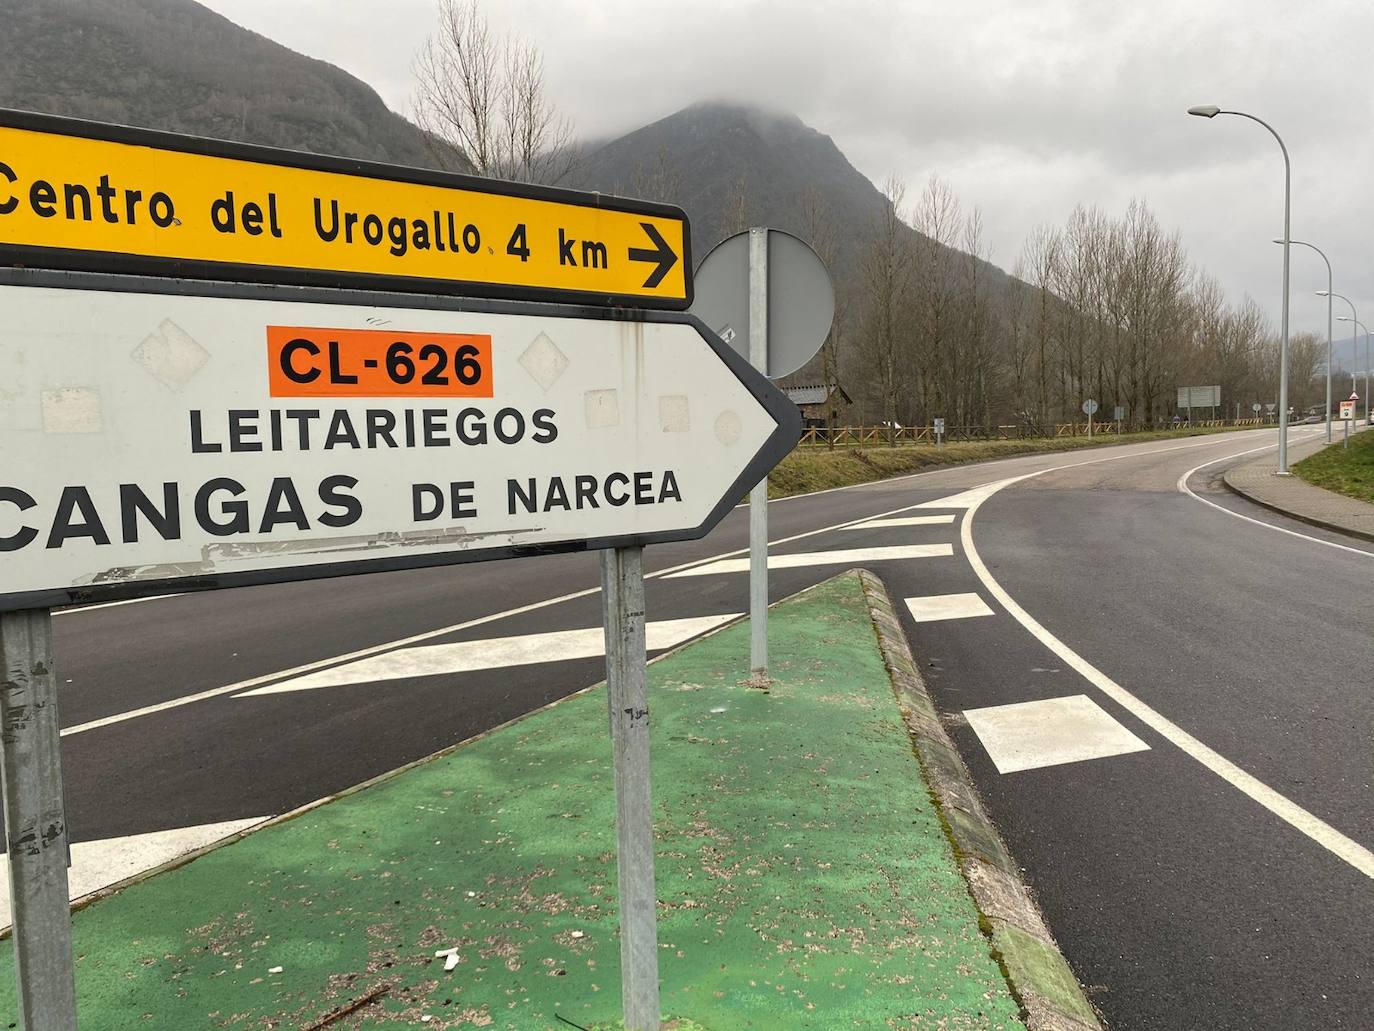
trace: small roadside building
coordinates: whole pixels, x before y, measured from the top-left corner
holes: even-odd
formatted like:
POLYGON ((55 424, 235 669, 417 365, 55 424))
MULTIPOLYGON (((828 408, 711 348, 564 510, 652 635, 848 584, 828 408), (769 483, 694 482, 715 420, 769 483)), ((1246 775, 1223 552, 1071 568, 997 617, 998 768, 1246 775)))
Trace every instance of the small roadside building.
POLYGON ((829 391, 824 384, 802 384, 782 387, 783 393, 800 409, 806 428, 827 426, 827 412, 831 413, 834 423, 840 423, 840 409, 853 403, 843 386, 837 383, 829 391))

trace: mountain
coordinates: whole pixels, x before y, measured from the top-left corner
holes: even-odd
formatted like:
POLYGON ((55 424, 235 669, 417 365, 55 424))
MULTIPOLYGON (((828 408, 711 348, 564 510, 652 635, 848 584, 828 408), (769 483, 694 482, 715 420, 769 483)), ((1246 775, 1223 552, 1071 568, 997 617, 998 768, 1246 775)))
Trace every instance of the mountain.
POLYGON ((433 165, 421 130, 388 109, 372 88, 335 66, 302 55, 235 24, 191 0, 0 0, 0 106, 153 128, 285 148, 413 165, 433 165))
MULTIPOLYGON (((851 298, 847 317, 851 327, 860 304, 859 262, 867 234, 889 203, 885 196, 849 162, 830 137, 810 127, 795 116, 736 103, 707 102, 693 105, 600 146, 587 146, 567 186, 674 203, 684 208, 691 223, 694 260, 700 262, 716 242, 751 225, 768 225, 808 239, 807 208, 818 203, 832 229, 829 253, 825 255, 839 295, 851 298)), ((1009 278, 1000 268, 984 262, 982 268, 988 291, 1000 291, 1009 278)), ((816 361, 797 378, 818 381, 816 361)))
MULTIPOLYGON (((846 229, 867 228, 882 209, 884 197, 844 156, 829 137, 807 126, 796 115, 769 112, 740 104, 698 103, 585 153, 573 174, 572 186, 671 201, 685 208, 691 221, 694 253, 700 260, 714 243, 738 230, 738 223, 762 224, 801 233, 803 200, 809 190, 823 197, 834 219, 846 229)), ((852 265, 854 233, 841 231, 839 259, 852 265)))

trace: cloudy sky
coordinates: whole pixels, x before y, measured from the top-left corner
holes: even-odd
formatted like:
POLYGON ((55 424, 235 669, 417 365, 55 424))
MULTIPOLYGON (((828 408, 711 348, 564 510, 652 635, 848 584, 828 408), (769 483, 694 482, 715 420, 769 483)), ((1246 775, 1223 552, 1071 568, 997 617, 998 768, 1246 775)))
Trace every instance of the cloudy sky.
MULTIPOLYGON (((980 205, 996 263, 1009 267, 1035 224, 1062 222, 1076 202, 1120 212, 1133 196, 1146 199, 1166 227, 1178 229, 1195 263, 1217 276, 1234 300, 1251 294, 1278 322, 1282 250, 1268 241, 1282 234, 1283 166, 1278 146, 1262 127, 1237 117, 1189 118, 1185 108, 1204 103, 1258 114, 1283 134, 1293 161, 1293 236, 1323 247, 1335 268, 1335 291, 1348 295, 1374 324, 1374 124, 1374 4, 1344 0, 1156 0, 1150 4, 1109 0, 738 0, 489 0, 492 25, 518 31, 543 49, 551 92, 585 137, 624 132, 701 99, 739 99, 792 111, 834 140, 856 166, 875 182, 894 170, 915 190, 934 172, 947 179, 966 203, 980 205)), ((371 84, 395 111, 410 113, 411 57, 434 26, 435 0, 206 0, 209 7, 298 51, 338 64, 371 84)), ((1313 252, 1293 249, 1293 328, 1325 331, 1325 267, 1313 252)))

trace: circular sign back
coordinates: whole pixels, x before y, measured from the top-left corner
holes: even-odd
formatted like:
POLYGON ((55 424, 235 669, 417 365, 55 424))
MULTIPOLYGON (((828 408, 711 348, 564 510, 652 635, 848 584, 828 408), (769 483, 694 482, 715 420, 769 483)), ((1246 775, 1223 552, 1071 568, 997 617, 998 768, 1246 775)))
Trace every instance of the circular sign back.
MULTIPOLYGON (((819 350, 831 328, 835 305, 833 284, 823 262, 805 242, 782 230, 768 229, 768 342, 765 374, 772 379, 782 378, 805 365, 819 350)), ((695 300, 690 310, 746 360, 750 360, 749 308, 749 231, 744 231, 721 242, 706 255, 695 274, 695 300)))

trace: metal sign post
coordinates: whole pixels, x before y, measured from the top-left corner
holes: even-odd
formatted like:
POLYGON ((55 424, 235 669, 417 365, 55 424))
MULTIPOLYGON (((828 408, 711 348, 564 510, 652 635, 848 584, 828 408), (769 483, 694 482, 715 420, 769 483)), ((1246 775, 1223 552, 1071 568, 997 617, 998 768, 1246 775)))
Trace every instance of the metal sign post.
POLYGON ((47 608, 0 613, 0 744, 6 841, 8 851, 19 1025, 25 1031, 76 1031, 75 987, 67 872, 69 853, 61 768, 56 684, 51 647, 51 616, 47 608))
POLYGON ((626 1031, 659 1031, 660 1023, 653 829, 650 768, 650 720, 646 686, 646 645, 642 548, 634 546, 604 550, 601 555, 603 612, 607 662, 607 684, 616 805, 618 879, 620 908, 622 995, 626 1031))
MULTIPOLYGON (((830 330, 834 314, 834 288, 824 264, 805 242, 780 230, 756 227, 723 240, 709 253, 695 275, 696 299, 691 309, 733 349, 767 377, 776 380, 801 368, 816 354, 830 330)), ((751 679, 762 686, 767 684, 767 478, 753 487, 750 496, 751 679)))
POLYGON ((933 421, 933 427, 937 445, 943 445, 946 428, 945 418, 941 417, 936 417, 933 421))
MULTIPOLYGON (((766 685, 768 680, 767 624, 768 614, 768 480, 766 475, 751 490, 749 509, 750 557, 751 678, 761 686, 766 685)), ((768 229, 754 228, 749 231, 749 335, 751 364, 766 375, 768 359, 768 229)))

